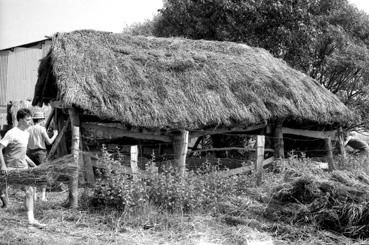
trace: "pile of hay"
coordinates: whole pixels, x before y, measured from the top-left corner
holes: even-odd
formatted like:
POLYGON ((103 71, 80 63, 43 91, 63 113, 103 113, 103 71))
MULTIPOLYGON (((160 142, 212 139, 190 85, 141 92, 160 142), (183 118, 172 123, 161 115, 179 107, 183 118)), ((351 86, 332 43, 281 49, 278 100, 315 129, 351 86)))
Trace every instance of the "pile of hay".
POLYGON ((348 237, 355 238, 369 238, 369 186, 367 181, 368 177, 362 174, 355 176, 354 174, 342 171, 335 171, 326 179, 322 179, 315 176, 301 176, 288 183, 286 183, 274 189, 272 199, 267 210, 266 215, 291 224, 312 224, 322 229, 338 232, 348 237))
POLYGON ((53 184, 57 180, 67 180, 75 175, 78 167, 73 162, 73 155, 68 155, 46 163, 34 168, 15 170, 9 171, 5 174, 0 174, 0 185, 20 185, 29 186, 27 185, 36 186, 49 185, 53 184))

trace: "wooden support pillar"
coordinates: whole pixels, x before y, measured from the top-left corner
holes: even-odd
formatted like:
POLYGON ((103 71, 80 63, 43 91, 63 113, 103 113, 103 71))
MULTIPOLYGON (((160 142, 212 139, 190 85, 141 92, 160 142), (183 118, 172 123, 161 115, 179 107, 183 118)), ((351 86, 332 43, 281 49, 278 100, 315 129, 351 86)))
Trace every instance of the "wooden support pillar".
POLYGON ((189 132, 185 130, 181 130, 180 134, 173 137, 173 147, 175 162, 177 166, 177 170, 180 175, 184 177, 185 172, 186 160, 188 145, 189 132))
POLYGON ((274 152, 274 156, 276 159, 280 158, 280 159, 285 157, 284 154, 284 149, 283 130, 282 131, 283 122, 281 121, 279 121, 275 124, 273 132, 274 142, 274 147, 275 151, 274 152))
POLYGON ((343 161, 346 162, 347 158, 346 152, 344 144, 344 134, 341 126, 337 131, 337 135, 339 146, 340 152, 342 156, 343 161))
MULTIPOLYGON (((79 114, 75 108, 71 108, 68 110, 71 122, 72 130, 72 135, 71 152, 73 156, 74 162, 77 166, 78 166, 79 161, 80 147, 80 123, 79 114)), ((69 184, 69 203, 68 203, 70 207, 74 208, 78 207, 78 167, 77 169, 76 171, 70 179, 69 184)))
POLYGON ((130 152, 130 159, 131 171, 134 177, 134 179, 139 170, 138 167, 138 146, 136 145, 132 146, 131 145, 130 152))
POLYGON ((65 124, 62 129, 59 133, 52 146, 48 154, 48 159, 50 160, 53 156, 59 146, 60 143, 68 127, 70 122, 70 118, 68 118, 68 119, 65 123, 65 124))
POLYGON ((55 112, 56 109, 54 108, 52 108, 52 110, 47 119, 45 125, 46 130, 48 130, 48 129, 50 126, 52 119, 54 118, 55 112))
POLYGON ((256 176, 256 185, 259 186, 261 185, 263 172, 264 153, 265 141, 265 136, 263 135, 258 135, 256 141, 256 147, 257 145, 256 154, 255 168, 256 176))
POLYGON ((331 171, 333 171, 335 168, 333 158, 333 150, 332 146, 331 139, 330 137, 324 139, 325 141, 325 149, 327 153, 328 170, 331 171))
MULTIPOLYGON (((55 125, 60 133, 63 129, 65 124, 64 120, 64 116, 62 110, 60 109, 55 108, 55 119, 54 123, 56 121, 55 125)), ((66 137, 62 135, 60 139, 59 140, 58 146, 56 150, 57 150, 57 154, 55 154, 59 157, 61 157, 68 154, 66 142, 66 137)))

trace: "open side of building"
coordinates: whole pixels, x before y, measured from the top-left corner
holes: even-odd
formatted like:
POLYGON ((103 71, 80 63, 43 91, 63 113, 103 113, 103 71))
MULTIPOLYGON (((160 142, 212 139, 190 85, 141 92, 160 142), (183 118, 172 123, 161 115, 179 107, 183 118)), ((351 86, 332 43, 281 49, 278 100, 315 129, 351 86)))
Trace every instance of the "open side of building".
MULTIPOLYGON (((274 57, 265 50, 235 43, 173 38, 155 38, 86 30, 67 33, 59 33, 52 37, 50 52, 41 61, 32 105, 50 104, 54 109, 51 115, 58 126, 60 133, 52 150, 62 155, 71 151, 75 161, 79 162, 81 147, 81 139, 87 138, 104 139, 130 138, 133 147, 141 140, 147 140, 170 143, 173 147, 174 159, 180 173, 184 174, 189 139, 213 134, 240 133, 257 134, 257 157, 255 168, 261 179, 262 165, 275 159, 264 159, 265 142, 264 135, 274 135, 273 147, 274 157, 284 157, 283 134, 298 135, 323 139, 326 144, 330 168, 333 169, 331 139, 337 136, 336 131, 347 124, 353 116, 351 112, 337 97, 311 78, 302 73, 291 68, 283 61, 274 57), (64 136, 69 123, 71 126, 71 141, 68 147, 64 136)), ((79 179, 74 179, 71 190, 71 203, 76 205, 76 185, 79 179)), ((137 156, 137 150, 132 147, 132 170, 137 156)))

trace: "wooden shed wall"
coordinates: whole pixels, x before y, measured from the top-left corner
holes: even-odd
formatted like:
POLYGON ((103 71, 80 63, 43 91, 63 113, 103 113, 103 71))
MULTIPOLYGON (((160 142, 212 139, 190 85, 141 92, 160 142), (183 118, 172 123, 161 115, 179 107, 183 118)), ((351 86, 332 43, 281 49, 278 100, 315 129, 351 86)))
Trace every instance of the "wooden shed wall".
POLYGON ((11 101, 32 100, 34 94, 34 90, 37 79, 39 62, 47 53, 50 47, 50 41, 43 41, 30 47, 16 47, 2 51, 0 51, 0 130, 6 123, 6 105, 11 101))

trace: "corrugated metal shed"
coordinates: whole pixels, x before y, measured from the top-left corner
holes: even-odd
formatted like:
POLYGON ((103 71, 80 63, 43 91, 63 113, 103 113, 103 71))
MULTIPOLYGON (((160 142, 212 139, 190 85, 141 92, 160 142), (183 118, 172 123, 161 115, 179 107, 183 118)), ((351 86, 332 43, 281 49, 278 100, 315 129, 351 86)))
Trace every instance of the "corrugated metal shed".
POLYGON ((11 101, 30 100, 33 98, 34 90, 37 79, 39 62, 47 53, 50 47, 50 40, 43 40, 38 42, 23 45, 19 47, 15 47, 0 51, 0 130, 6 123, 6 105, 11 101))

